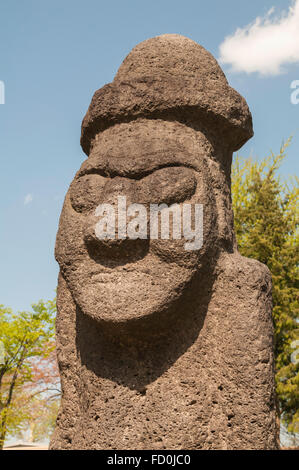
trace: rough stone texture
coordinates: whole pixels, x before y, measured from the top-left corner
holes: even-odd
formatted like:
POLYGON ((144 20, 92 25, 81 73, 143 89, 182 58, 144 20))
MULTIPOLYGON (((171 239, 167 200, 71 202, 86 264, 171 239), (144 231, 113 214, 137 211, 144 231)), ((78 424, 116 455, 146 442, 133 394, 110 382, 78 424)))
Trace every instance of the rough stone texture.
POLYGON ((251 116, 245 100, 229 86, 222 71, 213 57, 195 42, 177 35, 165 35, 140 43, 125 59, 113 82, 95 93, 82 125, 81 144, 88 157, 75 177, 67 194, 61 216, 56 247, 56 257, 60 267, 57 302, 57 345, 63 395, 61 408, 50 449, 272 449, 277 447, 273 360, 273 335, 271 313, 271 279, 268 269, 259 262, 241 257, 237 250, 234 234, 230 190, 230 171, 232 152, 252 136, 251 116), (204 208, 204 245, 199 251, 185 251, 184 240, 99 240, 95 234, 95 207, 104 202, 115 204, 119 195, 125 195, 128 203, 202 203, 204 208))

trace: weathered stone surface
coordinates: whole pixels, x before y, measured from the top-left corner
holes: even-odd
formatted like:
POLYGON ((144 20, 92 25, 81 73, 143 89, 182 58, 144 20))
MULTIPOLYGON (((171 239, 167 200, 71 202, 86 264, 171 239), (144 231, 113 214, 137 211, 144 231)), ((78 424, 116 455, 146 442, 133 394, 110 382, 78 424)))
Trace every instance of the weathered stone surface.
MULTIPOLYGON (((95 93, 82 125, 81 144, 84 151, 88 154, 96 136, 99 132, 113 123, 135 119, 139 117, 164 118, 170 115, 179 122, 184 122, 189 119, 194 123, 204 124, 209 127, 217 127, 223 136, 224 144, 229 145, 232 150, 238 150, 252 135, 252 120, 246 101, 233 89, 229 86, 224 74, 213 56, 202 47, 190 39, 177 35, 164 35, 147 40, 135 47, 122 64, 114 80, 111 84, 106 85, 95 93)), ((217 138, 221 138, 218 131, 217 138)))
POLYGON ((241 257, 237 250, 234 234, 230 192, 230 169, 233 150, 240 147, 252 134, 251 116, 245 100, 228 86, 225 76, 213 57, 199 45, 179 35, 164 35, 139 44, 125 59, 112 83, 96 92, 82 125, 81 143, 88 157, 75 177, 67 194, 61 216, 56 246, 56 257, 60 267, 58 287, 57 346, 63 393, 62 403, 51 445, 53 449, 276 449, 276 437, 271 306, 271 279, 267 268, 258 262, 241 257), (200 250, 187 251, 184 247, 185 240, 137 239, 99 240, 95 233, 95 208, 102 203, 116 204, 117 197, 125 194, 128 203, 142 203, 147 207, 152 203, 204 204, 204 243, 200 250))

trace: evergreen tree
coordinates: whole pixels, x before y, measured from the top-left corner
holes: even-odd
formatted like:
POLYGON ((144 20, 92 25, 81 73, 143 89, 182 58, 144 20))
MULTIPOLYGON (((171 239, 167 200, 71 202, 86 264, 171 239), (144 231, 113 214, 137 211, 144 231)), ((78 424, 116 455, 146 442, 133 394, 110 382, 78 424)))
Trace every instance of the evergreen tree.
POLYGON ((299 433, 299 330, 298 299, 298 262, 299 258, 298 233, 298 180, 292 181, 290 186, 280 180, 277 171, 285 157, 285 151, 290 142, 290 138, 277 155, 272 154, 260 163, 251 159, 236 158, 232 171, 232 195, 235 218, 235 228, 239 249, 242 255, 256 259, 267 265, 272 274, 273 290, 273 319, 275 331, 275 349, 277 393, 281 418, 290 433, 299 433))

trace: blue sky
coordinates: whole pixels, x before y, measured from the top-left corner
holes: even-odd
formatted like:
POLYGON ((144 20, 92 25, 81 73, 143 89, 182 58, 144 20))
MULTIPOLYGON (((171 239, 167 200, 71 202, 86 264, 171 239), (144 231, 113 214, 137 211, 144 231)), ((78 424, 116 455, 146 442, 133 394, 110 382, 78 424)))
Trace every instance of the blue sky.
MULTIPOLYGON (((184 0, 121 1, 107 2, 96 0, 3 0, 1 4, 0 27, 0 79, 5 85, 5 104, 0 104, 0 156, 1 160, 0 235, 0 257, 1 263, 0 302, 17 310, 29 309, 31 304, 41 298, 54 298, 58 269, 54 256, 54 243, 63 199, 70 182, 85 157, 79 144, 81 122, 94 91, 112 80, 123 59, 136 44, 148 38, 165 33, 179 33, 199 42, 217 58, 221 56, 226 62, 223 67, 229 81, 247 100, 253 115, 255 135, 240 152, 245 157, 251 154, 261 158, 271 151, 278 151, 283 140, 294 134, 294 139, 281 172, 285 176, 298 173, 299 129, 299 105, 290 104, 291 82, 299 79, 299 66, 297 50, 296 33, 284 50, 277 28, 272 31, 273 42, 264 60, 262 45, 268 42, 261 34, 257 49, 251 57, 253 62, 247 70, 241 59, 251 53, 258 26, 251 28, 244 37, 235 35, 237 28, 244 28, 266 14, 274 6, 274 17, 284 10, 286 18, 291 2, 284 0, 224 0, 184 0), (282 61, 281 55, 286 58, 282 73, 275 71, 276 64, 282 61), (233 35, 231 42, 225 39, 233 35)), ((266 33, 267 21, 280 21, 273 19, 266 20, 262 34, 266 33)), ((281 27, 290 30, 289 24, 284 22, 281 27)))

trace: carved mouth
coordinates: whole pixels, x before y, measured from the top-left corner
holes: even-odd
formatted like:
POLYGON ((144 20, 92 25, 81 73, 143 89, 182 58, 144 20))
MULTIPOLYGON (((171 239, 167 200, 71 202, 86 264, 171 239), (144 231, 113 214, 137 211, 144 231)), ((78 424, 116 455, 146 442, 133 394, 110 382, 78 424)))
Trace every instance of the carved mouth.
POLYGON ((90 258, 98 264, 110 268, 114 268, 116 267, 134 263, 143 259, 148 254, 150 245, 149 240, 140 240, 142 239, 134 240, 127 239, 125 240, 120 240, 116 244, 114 239, 113 243, 109 243, 109 240, 100 242, 99 241, 86 243, 87 250, 90 258))
MULTIPOLYGON (((109 284, 113 285, 113 288, 116 289, 117 284, 122 276, 127 276, 128 278, 129 273, 135 273, 136 275, 136 270, 130 269, 118 269, 117 271, 95 272, 92 273, 90 278, 93 284, 94 283, 109 284)), ((138 270, 138 278, 142 277, 143 279, 148 278, 153 278, 150 274, 144 270, 138 270)), ((134 288, 136 288, 136 282, 130 282, 130 284, 134 284, 134 288)))

